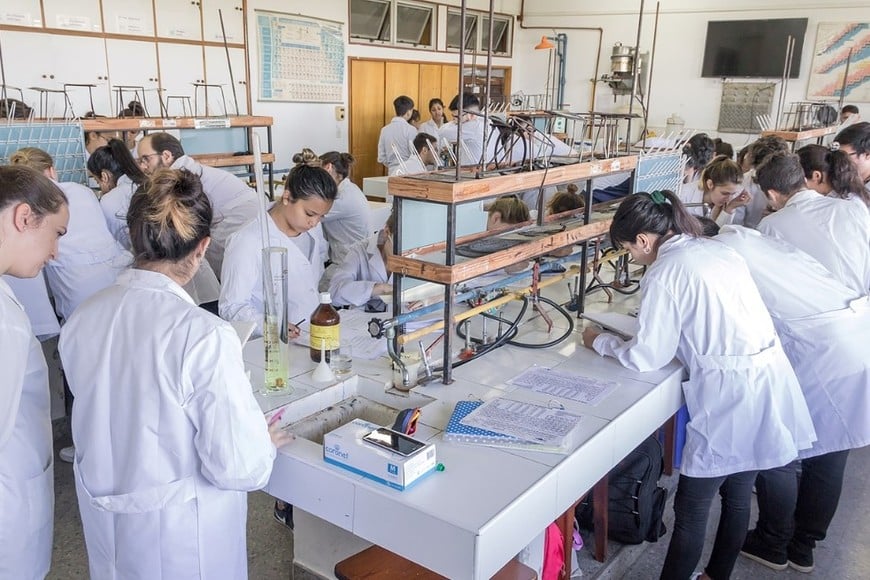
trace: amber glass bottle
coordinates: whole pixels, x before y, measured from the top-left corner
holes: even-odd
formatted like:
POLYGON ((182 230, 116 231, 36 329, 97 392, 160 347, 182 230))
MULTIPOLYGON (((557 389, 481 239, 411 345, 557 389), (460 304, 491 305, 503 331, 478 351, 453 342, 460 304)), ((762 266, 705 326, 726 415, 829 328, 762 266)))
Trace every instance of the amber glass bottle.
POLYGON ((331 360, 331 351, 339 349, 340 337, 340 315, 331 303, 331 297, 328 292, 320 293, 320 303, 310 317, 310 359, 315 362, 321 362, 321 345, 323 344, 327 363, 331 360))

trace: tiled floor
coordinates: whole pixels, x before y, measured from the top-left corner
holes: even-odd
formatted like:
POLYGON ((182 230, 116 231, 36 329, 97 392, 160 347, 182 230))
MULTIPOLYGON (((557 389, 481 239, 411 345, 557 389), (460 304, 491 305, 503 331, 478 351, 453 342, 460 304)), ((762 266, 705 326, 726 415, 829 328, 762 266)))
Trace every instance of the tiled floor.
MULTIPOLYGON (((829 531, 829 537, 816 550, 816 571, 808 576, 793 571, 775 572, 741 558, 732 576, 733 580, 758 580, 800 578, 863 580, 870 577, 870 492, 866 483, 870 478, 870 448, 852 452, 848 465, 845 485, 838 512, 829 531)), ((264 493, 251 493, 249 501, 248 544, 250 578, 254 580, 314 580, 314 576, 292 568, 293 543, 291 532, 275 522, 272 516, 273 500, 264 493)), ((87 561, 76 500, 71 465, 58 461, 55 467, 55 545, 50 579, 67 580, 87 577, 87 561)), ((666 534, 658 543, 624 547, 611 543, 609 561, 603 565, 593 560, 587 548, 580 553, 580 568, 585 578, 641 580, 658 578, 669 538, 666 534)), ((704 558, 709 554, 719 511, 715 507, 711 514, 704 558)), ((69 444, 69 437, 60 424, 56 448, 69 444)), ((673 516, 669 503, 666 522, 670 524, 673 516)), ((672 487, 675 483, 675 478, 668 478, 664 484, 672 487)))

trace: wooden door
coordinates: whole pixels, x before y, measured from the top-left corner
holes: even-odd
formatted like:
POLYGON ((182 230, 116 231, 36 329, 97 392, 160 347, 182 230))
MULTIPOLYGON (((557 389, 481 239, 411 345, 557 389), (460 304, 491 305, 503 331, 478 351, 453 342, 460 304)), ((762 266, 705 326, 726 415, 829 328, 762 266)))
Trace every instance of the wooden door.
POLYGON ((447 110, 451 100, 459 93, 459 69, 458 65, 445 65, 441 65, 441 97, 445 105, 445 110, 447 110))
POLYGON ((432 119, 428 112, 428 103, 431 98, 439 98, 443 100, 443 93, 441 85, 442 68, 442 64, 421 64, 419 68, 419 89, 420 101, 417 108, 421 111, 421 121, 425 122, 432 119))
POLYGON ((385 118, 387 122, 395 116, 393 101, 397 96, 404 95, 409 97, 415 102, 415 108, 420 109, 419 96, 419 64, 415 63, 395 62, 385 62, 384 105, 385 118))
POLYGON ((385 118, 385 63, 381 61, 351 60, 350 67, 350 100, 352 104, 350 116, 351 142, 350 141, 351 153, 356 161, 351 178, 361 188, 363 177, 380 176, 385 174, 383 166, 377 160, 377 147, 380 130, 393 115, 385 118))

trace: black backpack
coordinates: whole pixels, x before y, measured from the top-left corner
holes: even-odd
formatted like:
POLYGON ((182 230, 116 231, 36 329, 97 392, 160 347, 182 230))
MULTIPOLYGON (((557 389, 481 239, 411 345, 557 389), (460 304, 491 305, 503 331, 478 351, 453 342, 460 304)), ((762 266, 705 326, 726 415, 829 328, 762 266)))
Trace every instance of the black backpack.
MULTIPOLYGON (((667 490, 657 485, 664 468, 662 444, 653 436, 647 439, 614 467, 609 474, 608 497, 608 538, 626 544, 639 544, 645 541, 655 542, 667 532, 662 520, 667 494, 667 490)), ((581 528, 592 530, 593 525, 592 510, 592 493, 577 506, 575 515, 581 528)))

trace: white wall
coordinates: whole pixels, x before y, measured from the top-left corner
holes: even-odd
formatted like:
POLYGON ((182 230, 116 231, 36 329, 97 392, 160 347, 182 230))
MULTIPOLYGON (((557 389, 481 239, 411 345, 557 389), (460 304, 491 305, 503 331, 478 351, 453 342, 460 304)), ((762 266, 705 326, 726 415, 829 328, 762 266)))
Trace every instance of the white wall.
MULTIPOLYGON (((707 24, 708 20, 728 20, 807 17, 809 21, 801 59, 800 77, 789 81, 786 103, 805 100, 817 29, 819 22, 870 21, 870 3, 864 1, 812 0, 734 0, 724 3, 719 0, 662 0, 650 99, 649 126, 664 128, 666 118, 673 113, 679 113, 689 127, 716 135, 722 85, 722 79, 700 78, 707 24)), ((541 93, 545 84, 547 60, 546 52, 533 50, 543 33, 565 32, 568 36, 566 101, 574 111, 588 111, 598 37, 596 32, 568 30, 569 25, 603 28, 603 39, 598 76, 610 71, 610 51, 615 41, 634 46, 636 39, 640 0, 610 0, 605 3, 578 2, 574 0, 526 0, 524 25, 554 27, 549 30, 523 30, 519 25, 515 36, 513 90, 523 90, 528 93, 541 93)), ((596 110, 615 111, 627 105, 628 97, 619 97, 615 104, 611 90, 602 82, 597 87, 596 110)), ((641 42, 641 51, 651 49, 653 37, 655 1, 646 0, 641 42)), ((722 135, 736 146, 741 146, 753 136, 746 135, 722 135)), ((870 103, 854 103, 861 107, 870 117, 870 103)), ((778 88, 774 100, 774 114, 778 96, 778 88)))
MULTIPOLYGON (((348 0, 248 0, 248 27, 249 63, 251 74, 252 114, 273 116, 274 120, 273 130, 274 150, 277 154, 276 168, 286 168, 291 166, 290 157, 304 147, 308 147, 319 153, 331 150, 347 151, 349 147, 348 134, 349 120, 348 116, 342 121, 336 121, 335 106, 343 106, 349 112, 347 75, 350 71, 347 66, 343 94, 344 102, 325 104, 258 102, 259 87, 257 75, 259 60, 255 10, 264 10, 326 19, 345 23, 344 30, 346 39, 348 34, 347 18, 348 0)), ((454 53, 388 48, 355 44, 346 44, 346 57, 358 57, 397 60, 458 63, 458 55, 454 53)), ((496 0, 494 9, 497 13, 519 14, 520 0, 496 0)), ((467 9, 486 11, 489 5, 488 0, 468 0, 467 9)), ((500 58, 492 60, 495 65, 513 65, 513 59, 500 58)), ((459 5, 459 0, 442 0, 442 4, 459 5)), ((478 57, 478 64, 484 61, 478 57)), ((439 28, 438 34, 444 37, 439 28)), ((470 58, 465 61, 470 65, 470 58)))

